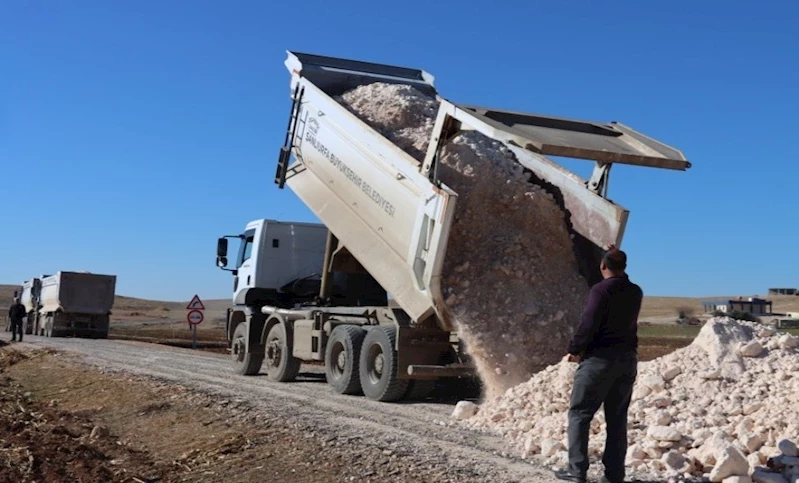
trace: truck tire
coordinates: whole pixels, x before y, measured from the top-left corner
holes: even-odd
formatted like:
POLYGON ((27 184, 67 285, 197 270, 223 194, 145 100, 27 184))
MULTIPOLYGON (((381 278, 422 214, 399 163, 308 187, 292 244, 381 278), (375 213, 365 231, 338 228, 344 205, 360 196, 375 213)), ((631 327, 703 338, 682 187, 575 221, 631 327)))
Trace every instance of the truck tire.
POLYGON ((325 370, 327 382, 336 393, 354 395, 361 393, 361 388, 359 368, 361 347, 367 332, 363 328, 352 325, 340 325, 333 330, 327 344, 325 352, 325 370))
POLYGON ((299 372, 301 364, 301 361, 292 355, 292 347, 288 344, 288 340, 284 325, 281 323, 276 323, 270 330, 266 338, 265 345, 265 358, 267 377, 270 380, 278 382, 286 382, 293 381, 299 372))
POLYGON ((398 400, 405 395, 409 381, 397 379, 397 354, 395 349, 396 343, 396 328, 392 326, 378 326, 368 330, 363 343, 359 364, 360 381, 364 395, 371 399, 385 402, 398 400))
POLYGON ((231 354, 233 362, 234 371, 240 375, 253 375, 258 374, 264 359, 264 355, 255 355, 246 351, 246 340, 248 336, 249 324, 245 323, 241 323, 236 327, 231 344, 231 354))

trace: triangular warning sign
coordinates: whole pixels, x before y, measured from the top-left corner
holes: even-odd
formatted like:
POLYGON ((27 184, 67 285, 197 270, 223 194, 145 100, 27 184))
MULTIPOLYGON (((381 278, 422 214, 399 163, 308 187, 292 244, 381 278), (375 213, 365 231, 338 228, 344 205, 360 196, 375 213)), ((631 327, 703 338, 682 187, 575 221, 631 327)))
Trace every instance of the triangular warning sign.
POLYGON ((204 310, 205 308, 198 295, 195 295, 190 302, 186 308, 188 310, 204 310))

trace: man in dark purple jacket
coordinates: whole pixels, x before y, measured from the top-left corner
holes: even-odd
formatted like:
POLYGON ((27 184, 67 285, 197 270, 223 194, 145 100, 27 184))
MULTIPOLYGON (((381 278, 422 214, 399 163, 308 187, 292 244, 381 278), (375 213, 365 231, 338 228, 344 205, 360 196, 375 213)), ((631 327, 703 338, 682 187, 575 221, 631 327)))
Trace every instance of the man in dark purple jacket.
POLYGON ((625 271, 627 260, 625 253, 612 246, 604 255, 600 264, 603 280, 592 287, 578 327, 569 345, 569 361, 580 363, 575 373, 569 412, 568 443, 569 463, 568 468, 554 472, 559 479, 585 483, 589 464, 588 448, 590 424, 596 412, 603 403, 607 428, 606 444, 602 460, 605 467, 602 483, 620 483, 624 481, 627 444, 627 415, 637 371, 637 323, 643 296, 641 288, 630 281, 625 271))

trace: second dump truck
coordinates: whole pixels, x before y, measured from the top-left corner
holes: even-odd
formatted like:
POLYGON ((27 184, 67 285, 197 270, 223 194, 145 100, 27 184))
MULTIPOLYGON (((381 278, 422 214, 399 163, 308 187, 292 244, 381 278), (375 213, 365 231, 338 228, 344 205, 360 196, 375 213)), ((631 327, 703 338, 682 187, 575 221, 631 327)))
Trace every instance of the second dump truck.
POLYGON ((217 247, 217 265, 234 273, 233 305, 227 312, 227 334, 234 368, 239 374, 252 375, 264 370, 271 381, 292 381, 297 375, 302 361, 323 362, 328 383, 338 394, 363 394, 372 400, 389 401, 424 395, 438 378, 466 376, 473 370, 460 344, 439 284, 450 230, 458 206, 456 193, 437 179, 437 164, 442 146, 461 130, 473 129, 504 144, 549 192, 559 199, 570 218, 582 273, 591 284, 599 280, 598 260, 603 248, 612 243, 620 246, 629 212, 607 198, 608 177, 614 163, 680 170, 691 167, 681 152, 618 123, 599 123, 541 116, 459 104, 443 99, 434 86, 434 77, 423 70, 306 54, 289 52, 285 64, 291 76, 292 101, 284 143, 279 153, 275 181, 279 189, 288 186, 322 223, 316 224, 257 220, 249 223, 241 234, 220 238, 217 247), (406 84, 440 100, 440 105, 426 157, 420 163, 333 99, 355 87, 376 82, 406 84), (549 159, 546 155, 592 160, 596 163, 590 180, 584 180, 549 159), (241 240, 233 269, 228 269, 228 238, 241 240))
POLYGON ((84 272, 60 271, 53 275, 46 275, 26 281, 22 285, 20 300, 27 312, 26 333, 50 337, 71 336, 98 338, 108 338, 110 317, 115 295, 116 276, 84 272))

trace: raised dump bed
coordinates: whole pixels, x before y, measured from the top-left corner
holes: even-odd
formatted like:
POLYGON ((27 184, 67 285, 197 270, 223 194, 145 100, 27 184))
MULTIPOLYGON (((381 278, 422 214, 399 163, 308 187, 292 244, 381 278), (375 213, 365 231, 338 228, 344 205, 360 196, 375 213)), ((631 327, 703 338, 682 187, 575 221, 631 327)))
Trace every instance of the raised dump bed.
POLYGON ((683 170, 691 166, 679 151, 618 123, 598 123, 520 113, 453 103, 439 96, 433 84, 434 76, 420 70, 290 52, 285 63, 291 77, 294 104, 287 137, 276 174, 279 186, 288 185, 347 249, 390 294, 414 322, 434 317, 444 330, 451 330, 439 285, 449 232, 457 206, 457 194, 437 180, 437 160, 442 144, 459 130, 473 129, 508 146, 522 166, 559 194, 575 231, 586 277, 593 282, 598 274, 592 273, 600 250, 611 244, 620 246, 629 211, 606 198, 610 169, 614 163, 683 170), (427 155, 421 164, 334 99, 348 90, 374 82, 405 84, 438 98, 440 106, 427 155), (549 159, 546 154, 592 160, 596 163, 592 178, 586 181, 549 159), (289 153, 294 153, 296 161, 289 165, 289 153))

